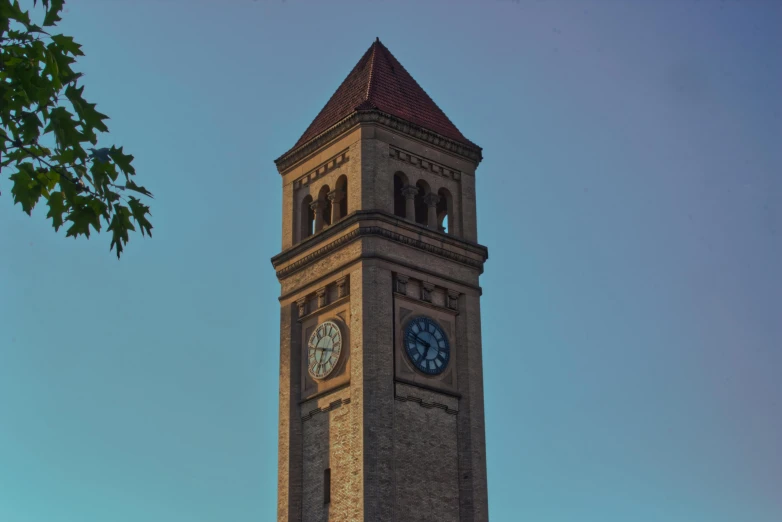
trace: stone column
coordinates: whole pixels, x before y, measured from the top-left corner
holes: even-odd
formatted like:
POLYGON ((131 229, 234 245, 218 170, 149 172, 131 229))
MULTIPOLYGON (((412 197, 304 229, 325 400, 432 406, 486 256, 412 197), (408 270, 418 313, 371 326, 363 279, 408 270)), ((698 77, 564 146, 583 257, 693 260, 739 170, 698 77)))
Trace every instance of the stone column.
POLYGON ((306 303, 307 299, 306 296, 296 300, 296 302, 298 309, 298 317, 300 318, 306 315, 306 303))
POLYGON ((447 305, 449 309, 458 310, 458 304, 459 292, 454 290, 447 290, 448 300, 447 305))
POLYGON ((434 292, 435 286, 434 284, 427 282, 421 282, 421 300, 428 302, 432 302, 432 293, 434 292))
POLYGON ((406 289, 409 277, 401 274, 397 274, 395 279, 396 285, 395 291, 401 294, 407 295, 406 289))
POLYGON ((416 186, 408 185, 403 187, 401 191, 405 199, 405 217, 410 220, 415 221, 415 196, 419 194, 419 190, 416 186))
POLYGON ((323 204, 324 202, 321 200, 315 200, 310 204, 310 208, 314 211, 314 232, 316 233, 322 230, 324 224, 322 212, 323 204))
POLYGON ((319 288, 316 292, 317 296, 317 307, 320 308, 326 306, 327 302, 327 288, 325 287, 321 287, 323 288, 319 288))
POLYGON ((428 212, 427 227, 428 227, 434 230, 438 230, 437 217, 437 211, 436 206, 440 199, 438 195, 433 193, 429 193, 424 197, 424 201, 428 208, 428 212))
POLYGON ((342 218, 341 212, 341 208, 340 204, 345 194, 340 190, 336 189, 328 193, 327 197, 330 202, 331 206, 331 223, 334 224, 342 218))
POLYGON ((337 298, 339 299, 345 297, 347 294, 346 289, 347 291, 347 278, 348 277, 344 276, 336 280, 337 292, 337 298))

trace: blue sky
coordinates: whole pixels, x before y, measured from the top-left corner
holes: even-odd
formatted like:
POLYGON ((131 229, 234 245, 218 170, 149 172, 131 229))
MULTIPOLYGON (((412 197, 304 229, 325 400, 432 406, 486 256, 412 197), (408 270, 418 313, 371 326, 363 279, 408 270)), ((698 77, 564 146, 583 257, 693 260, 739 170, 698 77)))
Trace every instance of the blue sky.
POLYGON ((496 521, 575 522, 777 522, 782 519, 782 155, 782 31, 782 4, 774 1, 647 1, 393 2, 81 0, 69 2, 61 29, 84 45, 85 95, 111 116, 108 140, 135 154, 139 181, 154 192, 152 240, 134 237, 120 262, 109 251, 108 235, 75 241, 53 232, 39 208, 30 219, 12 204, 8 179, 0 181, 0 520, 7 522, 267 521, 275 518, 279 289, 269 259, 280 250, 281 183, 272 161, 293 144, 377 35, 468 138, 485 148, 477 176, 479 239, 491 251, 482 283, 487 450, 491 518, 496 521))

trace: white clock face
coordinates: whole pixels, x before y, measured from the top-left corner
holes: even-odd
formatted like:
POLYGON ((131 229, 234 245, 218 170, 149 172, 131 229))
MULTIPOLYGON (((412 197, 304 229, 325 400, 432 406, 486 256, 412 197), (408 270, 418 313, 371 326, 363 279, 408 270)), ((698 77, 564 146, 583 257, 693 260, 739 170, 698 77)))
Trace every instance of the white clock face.
POLYGON ((324 379, 330 375, 339 361, 342 347, 342 334, 339 326, 334 321, 325 321, 319 325, 311 335, 308 342, 308 370, 311 376, 317 379, 324 379))

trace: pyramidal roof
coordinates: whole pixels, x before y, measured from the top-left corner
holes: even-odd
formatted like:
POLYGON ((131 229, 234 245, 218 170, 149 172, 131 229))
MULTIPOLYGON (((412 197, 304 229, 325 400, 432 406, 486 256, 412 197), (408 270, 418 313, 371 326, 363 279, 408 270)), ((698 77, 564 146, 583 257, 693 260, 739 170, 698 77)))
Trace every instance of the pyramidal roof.
POLYGON ((444 137, 471 147, 478 147, 465 137, 383 44, 377 38, 329 100, 291 150, 295 149, 316 137, 355 112, 377 110, 432 131, 444 137))

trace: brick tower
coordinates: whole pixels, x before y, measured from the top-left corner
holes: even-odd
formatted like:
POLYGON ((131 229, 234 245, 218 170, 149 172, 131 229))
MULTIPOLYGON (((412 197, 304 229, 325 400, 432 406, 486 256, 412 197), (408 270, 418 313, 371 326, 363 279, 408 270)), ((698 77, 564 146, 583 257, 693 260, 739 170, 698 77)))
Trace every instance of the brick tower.
POLYGON ((475 172, 481 158, 481 148, 467 140, 383 44, 376 39, 295 145, 275 162, 283 184, 282 251, 271 260, 281 285, 280 403, 278 473, 278 521, 471 522, 488 521, 479 279, 489 252, 477 242, 475 172))

